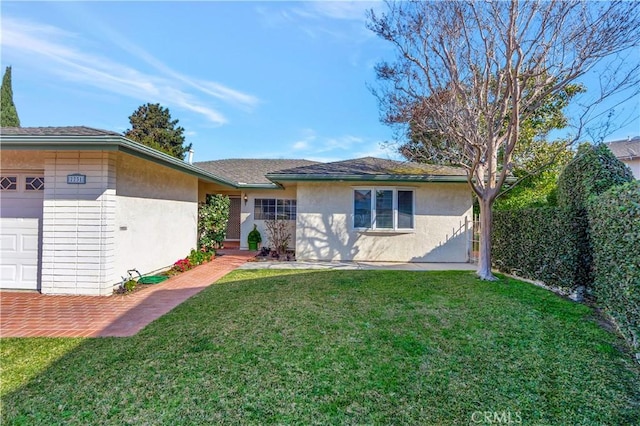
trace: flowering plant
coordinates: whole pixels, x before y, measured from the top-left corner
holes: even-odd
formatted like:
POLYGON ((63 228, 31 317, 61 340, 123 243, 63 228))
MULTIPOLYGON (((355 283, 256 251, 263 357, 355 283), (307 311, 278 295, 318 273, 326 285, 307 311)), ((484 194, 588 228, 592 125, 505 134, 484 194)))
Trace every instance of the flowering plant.
POLYGON ((193 268, 193 266, 188 258, 183 258, 185 259, 181 259, 174 263, 173 268, 175 270, 179 272, 184 272, 192 268, 193 268))

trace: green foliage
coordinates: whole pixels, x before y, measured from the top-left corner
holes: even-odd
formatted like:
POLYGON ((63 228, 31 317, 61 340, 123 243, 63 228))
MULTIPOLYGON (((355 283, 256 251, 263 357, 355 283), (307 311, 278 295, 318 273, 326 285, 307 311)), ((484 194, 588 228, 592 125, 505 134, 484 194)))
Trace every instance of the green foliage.
POLYGON ((616 322, 631 345, 638 349, 640 313, 640 184, 634 180, 629 168, 614 157, 605 145, 583 145, 579 149, 575 159, 568 164, 561 174, 557 189, 549 194, 548 199, 557 198, 558 207, 499 211, 494 212, 494 229, 492 241, 494 264, 498 269, 525 277, 540 280, 551 286, 572 290, 584 287, 616 322))
POLYGON ((20 127, 20 122, 16 108, 13 99, 11 72, 11 67, 7 66, 2 80, 2 84, 0 88, 0 127, 20 127))
POLYGON ((137 284, 137 281, 132 279, 127 281, 123 284, 124 291, 126 292, 130 292, 134 290, 137 284))
POLYGON ((593 289, 599 305, 615 320, 623 334, 636 350, 640 353, 640 182, 634 181, 626 184, 614 187, 597 197, 592 197, 588 203, 589 233, 593 250, 594 281, 593 289))
POLYGON ((215 254, 215 250, 211 251, 204 249, 198 250, 192 249, 190 253, 187 258, 191 264, 195 266, 208 262, 213 258, 215 254))
POLYGON ((578 259, 578 249, 580 242, 573 231, 574 225, 564 210, 556 207, 545 207, 541 208, 494 211, 494 227, 492 237, 492 253, 494 266, 501 271, 524 277, 540 280, 551 286, 571 292, 579 285, 573 280, 578 259))
POLYGON ((156 103, 156 104, 147 103, 141 106, 129 117, 131 128, 124 132, 124 136, 130 139, 146 145, 180 159, 184 159, 185 155, 191 148, 191 144, 185 146, 184 128, 176 126, 179 120, 172 120, 169 110, 156 103))
POLYGON ((575 157, 563 170, 558 181, 558 195, 559 205, 568 207, 573 213, 582 214, 586 209, 586 204, 589 197, 603 193, 611 187, 633 181, 634 179, 630 168, 615 157, 606 145, 602 144, 594 145, 584 144, 579 147, 575 157))
POLYGON ((230 200, 228 196, 217 194, 207 194, 205 202, 199 204, 198 219, 198 225, 199 247, 210 251, 221 247, 226 237, 226 231, 229 218, 230 204, 230 200))
POLYGON ((258 243, 258 244, 262 242, 262 238, 260 233, 257 229, 257 225, 255 223, 254 226, 253 230, 249 233, 247 238, 249 243, 258 243))
POLYGON ((494 210, 508 210, 548 206, 555 206, 554 196, 557 186, 558 173, 552 170, 548 170, 536 175, 524 179, 517 185, 504 194, 497 198, 494 204, 494 210))
POLYGON ((593 282, 592 267, 592 251, 588 228, 587 201, 591 196, 600 194, 613 186, 619 185, 634 180, 631 170, 613 155, 607 146, 603 144, 595 145, 583 144, 579 148, 575 157, 563 170, 558 181, 558 205, 564 209, 569 218, 574 224, 574 230, 577 234, 578 240, 582 242, 579 246, 578 261, 576 267, 574 281, 581 283, 590 289, 593 282))

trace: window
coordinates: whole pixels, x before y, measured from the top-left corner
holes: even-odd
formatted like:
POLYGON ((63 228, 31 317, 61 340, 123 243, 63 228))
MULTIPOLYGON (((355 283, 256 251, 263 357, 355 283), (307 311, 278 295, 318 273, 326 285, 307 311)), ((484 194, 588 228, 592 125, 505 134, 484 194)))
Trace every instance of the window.
POLYGON ((17 190, 17 176, 3 176, 1 177, 0 178, 0 190, 5 191, 13 191, 17 190))
POLYGON ((295 220, 297 215, 297 207, 296 200, 288 199, 255 199, 254 206, 254 216, 255 220, 272 220, 276 218, 286 220, 295 220))
POLYGON ((44 177, 26 177, 26 182, 25 189, 28 191, 37 191, 44 190, 44 177))
POLYGON ((414 191, 411 189, 381 187, 377 188, 358 188, 354 189, 354 207, 353 226, 357 229, 370 229, 387 230, 410 229, 414 229, 414 191))

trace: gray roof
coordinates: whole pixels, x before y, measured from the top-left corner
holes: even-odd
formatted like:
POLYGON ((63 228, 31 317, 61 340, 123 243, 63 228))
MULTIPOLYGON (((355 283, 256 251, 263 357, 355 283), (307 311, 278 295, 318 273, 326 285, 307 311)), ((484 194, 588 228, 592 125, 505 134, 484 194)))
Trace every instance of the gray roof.
POLYGON ((121 134, 111 131, 82 126, 67 126, 63 127, 0 127, 0 135, 23 136, 95 136, 122 136, 121 134))
POLYGON ((240 184, 274 184, 264 176, 269 173, 276 172, 280 170, 320 164, 316 162, 302 159, 224 159, 215 161, 193 162, 195 166, 223 177, 230 181, 240 184))
POLYGON ((327 163, 320 163, 308 166, 292 168, 269 174, 268 177, 277 180, 292 180, 296 179, 307 180, 333 180, 337 179, 352 180, 395 180, 418 181, 443 180, 452 180, 459 181, 466 180, 466 171, 461 168, 429 164, 406 162, 370 157, 327 163))
POLYGON ((629 139, 614 141, 606 143, 606 144, 615 156, 620 159, 631 159, 640 157, 640 136, 636 136, 635 138, 629 139))
POLYGON ((19 150, 26 151, 31 150, 48 151, 70 150, 91 151, 101 150, 119 152, 135 156, 197 177, 201 179, 235 189, 236 185, 213 172, 206 171, 167 154, 126 138, 119 133, 86 127, 78 126, 70 127, 25 127, 21 128, 9 127, 0 127, 0 150, 19 150))

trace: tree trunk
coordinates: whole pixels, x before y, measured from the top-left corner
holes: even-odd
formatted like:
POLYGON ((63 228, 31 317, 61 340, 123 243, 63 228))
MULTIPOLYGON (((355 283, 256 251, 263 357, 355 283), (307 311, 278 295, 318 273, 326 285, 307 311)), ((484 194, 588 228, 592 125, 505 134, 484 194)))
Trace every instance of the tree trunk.
POLYGON ((492 221, 492 201, 486 200, 479 198, 480 214, 480 229, 479 254, 479 258, 477 274, 481 279, 492 281, 498 279, 492 274, 491 265, 491 243, 492 221))

